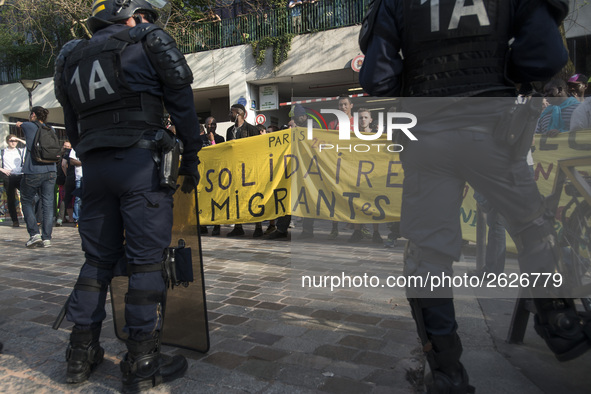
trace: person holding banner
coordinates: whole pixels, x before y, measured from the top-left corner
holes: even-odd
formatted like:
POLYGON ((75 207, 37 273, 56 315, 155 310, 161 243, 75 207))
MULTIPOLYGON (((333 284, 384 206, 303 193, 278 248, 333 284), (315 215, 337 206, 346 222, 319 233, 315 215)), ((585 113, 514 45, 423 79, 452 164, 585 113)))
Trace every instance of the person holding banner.
MULTIPOLYGON (((358 113, 359 120, 358 122, 359 132, 364 133, 375 133, 375 130, 373 128, 373 120, 370 109, 365 108, 360 108, 357 113, 358 113)), ((368 231, 364 226, 366 225, 357 223, 352 225, 354 230, 351 236, 348 240, 349 243, 355 243, 361 241, 368 232, 368 231)), ((383 240, 379 232, 379 223, 375 223, 371 226, 373 227, 372 242, 379 244, 383 244, 383 240)))
POLYGON ((216 133, 217 125, 215 118, 210 116, 210 117, 206 118, 205 122, 205 126, 207 134, 207 136, 210 145, 213 145, 225 142, 225 138, 223 136, 219 135, 216 133))
MULTIPOLYGON (((360 74, 360 84, 371 95, 395 97, 401 95, 413 98, 402 99, 402 108, 417 115, 418 122, 412 133, 415 140, 406 139, 401 156, 404 173, 401 219, 401 234, 408 239, 404 258, 406 275, 423 279, 436 276, 453 276, 452 264, 460 258, 461 250, 460 209, 465 183, 468 182, 507 218, 508 229, 518 247, 521 271, 528 273, 554 273, 560 256, 553 224, 553 213, 546 210, 540 193, 525 160, 526 151, 513 149, 512 132, 522 132, 495 125, 515 106, 515 82, 524 84, 550 79, 566 64, 568 57, 558 28, 568 13, 568 2, 564 0, 529 1, 475 0, 468 5, 462 1, 383 0, 374 4, 368 11, 359 38, 361 49, 366 55, 360 74)), ((406 286, 407 295, 431 373, 426 379, 427 391, 434 393, 474 393, 466 371, 460 360, 463 348, 457 331, 452 288, 450 284, 433 290, 418 286, 406 286)), ((571 360, 591 348, 591 322, 584 322, 578 314, 572 299, 560 297, 539 287, 527 288, 539 297, 533 299, 536 310, 535 329, 560 361, 571 360)), ((523 131, 517 146, 529 149, 532 134, 523 131)))
POLYGON ((544 86, 544 95, 549 105, 545 108, 540 116, 535 132, 542 134, 546 134, 550 137, 554 137, 560 133, 569 131, 571 122, 572 114, 581 103, 574 97, 569 97, 567 85, 565 81, 559 78, 554 78, 544 86))
POLYGON ((589 97, 576 108, 573 112, 571 118, 570 131, 587 130, 591 130, 591 97, 589 97))
MULTIPOLYGON (((226 141, 260 135, 258 128, 250 124, 245 120, 247 113, 244 105, 237 103, 232 105, 229 113, 231 121, 235 124, 227 129, 226 137, 226 141)), ((242 224, 235 224, 233 230, 226 234, 227 237, 241 236, 245 235, 242 224)), ((262 223, 258 222, 255 226, 255 230, 252 237, 260 237, 264 235, 262 228, 262 223)))
POLYGON ((255 136, 260 134, 257 128, 249 123, 245 120, 247 113, 245 107, 241 104, 237 103, 232 105, 229 113, 230 121, 234 122, 234 125, 228 128, 226 134, 226 141, 230 141, 236 139, 244 138, 252 136, 255 136))
POLYGON ((586 75, 582 74, 576 74, 569 78, 567 82, 569 93, 574 97, 582 103, 585 99, 585 93, 587 89, 588 85, 588 79, 586 75))
MULTIPOLYGON (((270 240, 280 240, 288 238, 288 229, 290 225, 292 216, 290 215, 286 215, 276 219, 273 232, 270 224, 267 239, 270 240)), ((300 104, 296 104, 290 112, 291 118, 290 123, 293 123, 293 127, 307 127, 308 120, 308 116, 304 107, 300 104)), ((303 223, 303 229, 297 238, 302 240, 304 239, 313 238, 313 229, 314 219, 310 218, 304 218, 303 223)), ((312 125, 313 128, 319 128, 319 126, 315 120, 312 125)))
MULTIPOLYGON (((211 116, 205 119, 205 126, 209 143, 209 146, 219 144, 225 142, 225 138, 223 136, 216 134, 217 126, 217 120, 211 116)), ((220 235, 221 225, 214 225, 211 235, 216 236, 220 235)))

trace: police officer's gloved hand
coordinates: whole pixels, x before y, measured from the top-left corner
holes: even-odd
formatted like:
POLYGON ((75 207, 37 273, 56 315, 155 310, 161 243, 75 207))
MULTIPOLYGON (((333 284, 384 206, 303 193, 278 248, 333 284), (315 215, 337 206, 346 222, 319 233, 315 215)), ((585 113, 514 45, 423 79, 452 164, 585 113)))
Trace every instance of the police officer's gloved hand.
POLYGON ((197 173, 197 176, 192 175, 188 175, 184 176, 182 185, 181 186, 181 191, 186 194, 191 193, 195 191, 199 181, 199 177, 197 173))
POLYGON ((198 160, 186 161, 188 160, 181 160, 181 162, 179 170, 179 175, 190 175, 199 178, 198 170, 198 166, 199 162, 198 160))
POLYGON ((193 161, 189 162, 185 161, 181 161, 181 164, 179 170, 179 175, 185 175, 183 182, 181 186, 181 191, 185 193, 190 193, 194 191, 200 180, 200 176, 198 170, 198 161, 193 161))

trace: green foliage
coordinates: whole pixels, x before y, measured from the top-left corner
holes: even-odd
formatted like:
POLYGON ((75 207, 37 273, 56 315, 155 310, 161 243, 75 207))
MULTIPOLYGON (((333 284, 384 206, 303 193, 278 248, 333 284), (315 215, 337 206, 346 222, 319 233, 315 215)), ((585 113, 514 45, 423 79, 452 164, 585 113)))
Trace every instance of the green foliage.
POLYGON ((266 51, 269 47, 273 47, 273 64, 275 68, 287 59, 289 51, 291 48, 291 42, 294 36, 293 34, 285 34, 277 37, 266 37, 258 41, 252 43, 253 53, 257 65, 262 65, 265 59, 266 51))
POLYGON ((171 3, 173 7, 173 13, 170 17, 174 20, 182 19, 193 20, 198 20, 204 17, 205 11, 209 8, 211 1, 207 0, 172 0, 171 3))
POLYGON ((0 7, 0 66, 4 72, 3 76, 7 79, 1 82, 12 82, 20 78, 37 78, 51 76, 53 67, 53 59, 63 44, 72 38, 73 33, 77 30, 72 27, 71 20, 73 14, 61 12, 60 5, 53 2, 33 2, 25 0, 13 0, 0 7))

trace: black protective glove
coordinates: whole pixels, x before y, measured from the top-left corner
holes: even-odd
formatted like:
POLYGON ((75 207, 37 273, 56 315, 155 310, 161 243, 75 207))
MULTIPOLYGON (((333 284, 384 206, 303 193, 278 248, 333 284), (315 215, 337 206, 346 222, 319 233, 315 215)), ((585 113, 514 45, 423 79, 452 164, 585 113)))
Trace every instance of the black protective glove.
POLYGON ((180 189, 181 189, 182 192, 187 194, 192 192, 195 191, 200 179, 199 174, 198 172, 196 175, 186 175, 183 177, 183 181, 180 189))
POLYGON ((197 160, 195 156, 195 160, 186 160, 186 156, 184 154, 180 165, 179 171, 179 175, 192 175, 198 177, 199 177, 198 172, 198 167, 199 161, 197 160))
MULTIPOLYGON (((181 160, 179 171, 179 175, 185 175, 183 182, 181 186, 181 191, 185 193, 190 193, 195 189, 198 184, 200 179, 200 175, 198 171, 198 166, 199 162, 195 154, 195 160, 181 160)), ((182 159, 186 159, 185 155, 182 159)))

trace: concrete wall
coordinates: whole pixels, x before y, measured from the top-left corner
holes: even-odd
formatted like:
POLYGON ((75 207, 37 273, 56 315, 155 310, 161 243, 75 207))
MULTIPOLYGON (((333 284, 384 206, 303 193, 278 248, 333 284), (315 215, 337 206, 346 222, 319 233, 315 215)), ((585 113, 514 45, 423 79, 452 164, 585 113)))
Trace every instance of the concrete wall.
POLYGON ((565 29, 567 38, 571 38, 589 35, 591 35, 591 4, 589 4, 588 0, 570 0, 570 9, 571 13, 565 21, 565 29))
POLYGON ((188 63, 193 71, 195 79, 193 87, 198 88, 229 85, 229 93, 230 103, 234 103, 241 97, 258 100, 258 97, 251 97, 247 83, 259 80, 309 74, 327 71, 343 69, 352 58, 361 53, 358 47, 357 40, 360 27, 354 26, 310 34, 300 35, 293 38, 290 52, 286 61, 274 69, 272 65, 272 49, 267 50, 264 64, 257 66, 250 45, 245 45, 192 54, 186 56, 188 63))

